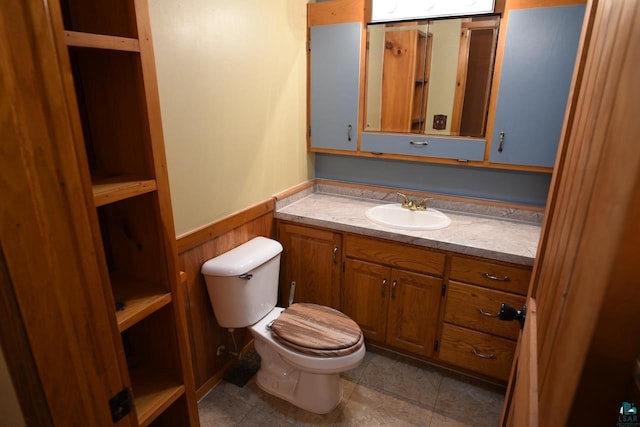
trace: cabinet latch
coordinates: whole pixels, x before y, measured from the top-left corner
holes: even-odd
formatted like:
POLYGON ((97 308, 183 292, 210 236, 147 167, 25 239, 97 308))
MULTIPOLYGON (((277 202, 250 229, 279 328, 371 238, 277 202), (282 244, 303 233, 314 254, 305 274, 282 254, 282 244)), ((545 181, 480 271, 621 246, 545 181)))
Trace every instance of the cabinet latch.
POLYGON ((509 321, 517 320, 520 324, 521 330, 524 326, 524 323, 526 318, 526 314, 527 308, 525 304, 522 309, 518 310, 515 308, 505 303, 502 303, 498 316, 500 320, 509 321))
POLYGON ((117 422, 131 412, 132 406, 132 397, 129 389, 125 387, 125 388, 118 393, 109 400, 109 405, 113 423, 117 422))

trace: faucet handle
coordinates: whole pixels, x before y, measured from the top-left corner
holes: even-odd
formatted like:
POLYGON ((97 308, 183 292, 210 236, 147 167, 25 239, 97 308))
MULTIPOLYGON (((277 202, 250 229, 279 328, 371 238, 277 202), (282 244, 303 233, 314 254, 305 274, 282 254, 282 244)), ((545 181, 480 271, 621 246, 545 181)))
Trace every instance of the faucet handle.
POLYGON ((408 207, 411 205, 411 201, 408 197, 408 196, 400 192, 396 192, 397 195, 403 198, 401 205, 403 207, 408 207))
POLYGON ((424 198, 418 203, 417 208, 419 210, 427 210, 427 201, 433 199, 428 197, 426 198, 424 198))

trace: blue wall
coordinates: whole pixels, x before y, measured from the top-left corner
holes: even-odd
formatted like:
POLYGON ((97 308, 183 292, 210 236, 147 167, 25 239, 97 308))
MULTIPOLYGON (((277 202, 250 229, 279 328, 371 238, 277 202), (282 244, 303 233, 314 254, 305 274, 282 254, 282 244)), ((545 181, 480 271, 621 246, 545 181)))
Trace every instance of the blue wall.
POLYGON ((315 176, 319 178, 404 189, 509 202, 534 206, 545 206, 552 174, 502 170, 484 168, 392 160, 335 155, 316 153, 315 176))

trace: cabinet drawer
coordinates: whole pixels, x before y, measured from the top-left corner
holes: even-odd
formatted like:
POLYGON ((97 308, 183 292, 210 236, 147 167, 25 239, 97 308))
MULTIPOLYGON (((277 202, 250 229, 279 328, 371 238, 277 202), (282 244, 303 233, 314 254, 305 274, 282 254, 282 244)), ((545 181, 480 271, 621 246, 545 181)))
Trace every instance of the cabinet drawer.
POLYGON ((345 256, 376 263, 437 276, 443 276, 445 261, 445 254, 436 252, 423 248, 414 247, 406 245, 352 235, 345 235, 345 256))
POLYGON ((450 279, 456 280, 523 295, 527 294, 528 287, 531 274, 531 268, 500 264, 493 262, 461 257, 453 256, 451 264, 450 279))
POLYGON ((508 380, 517 342, 444 323, 439 354, 440 360, 482 374, 498 379, 506 381, 508 380))
POLYGON ((428 143, 423 145, 417 145, 410 142, 417 138, 411 135, 403 134, 386 134, 378 132, 372 133, 363 132, 362 135, 361 151, 417 156, 454 159, 459 160, 472 160, 483 161, 486 143, 485 139, 474 138, 454 137, 456 138, 428 135, 418 136, 418 140, 428 143))
POLYGON ((525 297, 500 291, 492 290, 476 286, 450 281, 447 291, 447 298, 444 321, 476 330, 516 340, 519 332, 519 323, 515 321, 510 322, 501 320, 494 316, 489 316, 488 314, 496 315, 500 309, 501 303, 505 303, 519 309, 525 304, 525 297))

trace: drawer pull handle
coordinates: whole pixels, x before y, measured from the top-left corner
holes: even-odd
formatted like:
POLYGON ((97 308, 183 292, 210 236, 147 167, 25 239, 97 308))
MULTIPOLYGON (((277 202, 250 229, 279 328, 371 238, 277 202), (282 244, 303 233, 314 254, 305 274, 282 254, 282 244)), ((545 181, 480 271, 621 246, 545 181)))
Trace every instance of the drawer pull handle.
POLYGON ((387 279, 383 279, 382 281, 381 294, 382 297, 385 297, 385 286, 387 282, 387 279))
POLYGON ((485 278, 496 281, 510 281, 510 277, 508 276, 499 277, 485 272, 482 273, 482 274, 485 278))
POLYGON ((429 142, 425 140, 426 141, 417 141, 411 140, 408 142, 412 145, 417 146, 428 146, 429 144, 429 142))
POLYGON ((488 317, 499 317, 500 315, 500 313, 499 312, 494 314, 483 310, 482 308, 478 308, 478 312, 479 311, 481 315, 488 317))
POLYGON ((474 355, 481 358, 488 359, 496 359, 496 355, 492 353, 493 354, 484 354, 479 352, 474 348, 472 347, 474 355))
POLYGON ((337 246, 335 248, 334 246, 332 257, 334 265, 335 264, 337 264, 337 253, 339 249, 337 246))

